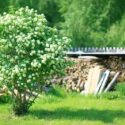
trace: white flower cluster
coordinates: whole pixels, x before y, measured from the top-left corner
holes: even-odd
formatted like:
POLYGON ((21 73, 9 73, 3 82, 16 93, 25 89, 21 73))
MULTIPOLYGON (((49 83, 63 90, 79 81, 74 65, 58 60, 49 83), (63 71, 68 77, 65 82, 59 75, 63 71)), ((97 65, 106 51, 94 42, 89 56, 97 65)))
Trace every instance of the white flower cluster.
MULTIPOLYGON (((5 74, 7 79, 14 81, 15 81, 15 84, 24 85, 26 85, 26 83, 31 84, 38 82, 41 82, 42 77, 47 75, 53 70, 52 67, 56 67, 55 68, 59 67, 59 63, 60 65, 62 64, 58 62, 63 58, 63 51, 69 46, 70 40, 66 37, 61 37, 58 33, 56 28, 51 28, 47 26, 47 22, 43 14, 37 14, 37 11, 30 9, 28 7, 24 8, 21 8, 13 14, 8 14, 6 13, 1 16, 0 17, 0 27, 3 27, 2 32, 3 36, 0 39, 0 60, 1 60, 0 64, 3 70, 1 70, 1 74, 5 74)), ((3 80, 2 78, 0 77, 3 80)))
POLYGON ((39 62, 35 59, 31 62, 31 67, 36 68, 40 68, 41 67, 41 63, 39 62))

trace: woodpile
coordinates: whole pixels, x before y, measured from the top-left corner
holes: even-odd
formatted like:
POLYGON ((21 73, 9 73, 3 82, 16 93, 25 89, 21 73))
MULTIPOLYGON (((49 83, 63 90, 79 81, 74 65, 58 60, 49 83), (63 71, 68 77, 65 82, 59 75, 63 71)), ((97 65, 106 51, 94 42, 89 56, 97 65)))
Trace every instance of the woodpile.
POLYGON ((83 90, 84 90, 85 84, 86 80, 87 81, 89 70, 91 68, 95 68, 93 67, 98 66, 103 67, 100 63, 98 59, 98 58, 87 57, 83 58, 82 57, 78 58, 75 58, 69 59, 74 62, 75 62, 75 65, 66 69, 66 71, 68 78, 69 79, 65 80, 66 85, 66 89, 70 91, 70 90, 79 92, 83 90))
POLYGON ((69 60, 74 62, 75 64, 72 66, 67 68, 66 71, 66 77, 62 78, 55 79, 50 82, 55 83, 60 83, 61 85, 65 85, 66 89, 69 91, 73 91, 89 93, 101 93, 105 91, 105 92, 110 90, 116 81, 117 80, 118 82, 125 81, 125 60, 121 57, 116 57, 114 56, 106 58, 102 57, 104 58, 89 57, 85 56, 86 57, 74 58, 69 58, 69 60), (102 77, 104 73, 104 78, 102 78, 102 77), (122 73, 119 75, 120 71, 122 73), (100 86, 99 84, 100 82, 100 86))
POLYGON ((120 74, 117 81, 120 82, 121 82, 125 81, 125 58, 124 57, 114 56, 110 56, 109 58, 103 59, 104 58, 100 59, 103 60, 103 65, 107 68, 115 72, 119 71, 120 73, 120 74))
MULTIPOLYGON (((102 57, 102 58, 83 56, 85 57, 73 58, 69 58, 67 59, 75 63, 74 64, 74 65, 66 69, 66 76, 61 78, 56 77, 48 82, 50 83, 48 84, 57 84, 65 86, 68 91, 75 91, 84 93, 88 93, 92 94, 93 93, 95 94, 109 91, 116 81, 121 82, 125 81, 125 58, 116 56, 106 57, 102 57)), ((0 90, 0 95, 2 95, 6 90, 6 88, 4 88, 0 90)))

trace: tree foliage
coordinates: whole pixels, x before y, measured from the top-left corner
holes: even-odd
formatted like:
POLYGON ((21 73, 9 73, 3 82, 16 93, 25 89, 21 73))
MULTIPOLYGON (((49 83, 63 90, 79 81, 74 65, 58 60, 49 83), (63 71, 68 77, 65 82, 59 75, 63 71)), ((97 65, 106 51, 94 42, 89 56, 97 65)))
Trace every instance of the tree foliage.
POLYGON ((2 13, 6 11, 10 11, 10 10, 13 5, 13 8, 17 9, 21 7, 24 7, 29 6, 29 8, 32 8, 38 11, 38 13, 44 13, 45 16, 48 21, 50 26, 57 26, 59 21, 62 20, 61 15, 61 13, 59 11, 59 4, 57 4, 57 0, 4 0, 6 1, 0 0, 0 4, 1 2, 0 7, 1 7, 0 12, 2 13))
POLYGON ((115 28, 115 30, 116 31, 111 31, 113 30, 112 26, 113 27, 117 27, 119 22, 121 24, 124 17, 125 11, 125 0, 4 0, 0 0, 0 12, 2 13, 5 11, 12 11, 18 8, 28 6, 37 10, 38 10, 38 13, 44 13, 47 19, 50 26, 55 26, 62 30, 62 33, 66 34, 70 37, 71 37, 73 41, 72 45, 81 47, 82 46, 122 46, 124 45, 124 41, 118 40, 118 44, 108 37, 112 35, 111 32, 119 32, 116 29, 118 29, 119 28, 115 28))
POLYGON ((48 27, 47 22, 43 14, 37 14, 37 11, 30 9, 28 7, 24 8, 21 8, 13 14, 9 14, 5 13, 1 16, 0 17, 0 77, 1 83, 7 86, 12 95, 13 101, 13 109, 16 114, 21 114, 26 113, 38 95, 39 90, 40 86, 44 85, 45 84, 45 80, 59 73, 63 70, 66 65, 66 63, 63 57, 64 57, 64 50, 66 50, 69 45, 70 40, 65 37, 60 36, 56 28, 54 28, 48 27))
MULTIPOLYGON (((108 46, 114 44, 109 41, 111 40, 107 38, 107 32, 113 24, 114 25, 116 24, 114 23, 121 21, 121 19, 125 11, 124 5, 125 7, 125 1, 123 0, 81 0, 73 0, 68 10, 65 15, 65 23, 62 25, 65 27, 65 31, 63 32, 67 32, 67 33, 73 40, 73 45, 76 46, 108 46)), ((118 41, 122 43, 120 44, 124 44, 123 41, 118 41)))

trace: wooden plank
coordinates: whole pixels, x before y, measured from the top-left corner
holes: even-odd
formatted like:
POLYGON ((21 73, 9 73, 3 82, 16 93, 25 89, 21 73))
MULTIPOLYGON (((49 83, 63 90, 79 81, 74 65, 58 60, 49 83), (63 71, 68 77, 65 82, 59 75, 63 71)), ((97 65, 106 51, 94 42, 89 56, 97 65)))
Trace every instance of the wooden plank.
POLYGON ((121 72, 117 72, 112 80, 108 85, 106 89, 103 91, 105 92, 109 91, 115 82, 120 73, 121 72))
POLYGON ((106 72, 106 75, 103 81, 103 82, 99 91, 99 94, 101 94, 105 88, 105 87, 107 83, 107 82, 110 72, 109 70, 106 70, 105 74, 106 72))
POLYGON ((100 80, 96 89, 95 90, 94 94, 97 95, 102 84, 105 78, 106 74, 104 71, 100 80))
POLYGON ((89 71, 88 78, 85 84, 85 94, 88 94, 90 90, 92 77, 93 75, 94 68, 93 68, 89 69, 89 71))
POLYGON ((101 76, 103 72, 103 68, 102 70, 100 66, 96 66, 94 69, 93 74, 91 81, 91 86, 89 92, 90 93, 94 93, 97 87, 101 76))
POLYGON ((95 92, 95 88, 96 89, 101 76, 103 71, 100 66, 96 66, 96 67, 90 69, 89 71, 88 78, 85 84, 85 93, 87 94, 91 94, 95 92))

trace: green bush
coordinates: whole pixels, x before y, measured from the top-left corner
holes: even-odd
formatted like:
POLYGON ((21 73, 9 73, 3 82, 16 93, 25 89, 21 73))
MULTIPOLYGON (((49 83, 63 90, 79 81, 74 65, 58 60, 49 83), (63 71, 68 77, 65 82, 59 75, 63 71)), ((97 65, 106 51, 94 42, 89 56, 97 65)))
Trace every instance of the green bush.
POLYGON ((113 91, 111 92, 103 93, 97 97, 99 98, 103 98, 111 100, 116 99, 121 99, 122 97, 119 92, 113 91))
POLYGON ((3 103, 1 104, 5 103, 9 103, 11 100, 11 98, 9 94, 4 94, 0 96, 0 104, 3 103))
POLYGON ((67 93, 68 92, 64 89, 66 88, 61 87, 56 85, 57 86, 52 86, 52 87, 48 93, 45 94, 50 95, 52 95, 56 97, 62 98, 66 97, 67 93))
POLYGON ((64 60, 64 55, 65 57, 64 51, 68 48, 70 41, 67 37, 62 37, 59 33, 56 28, 54 28, 48 27, 47 22, 43 14, 37 14, 37 11, 27 7, 25 8, 21 8, 13 14, 9 14, 5 13, 1 16, 0 17, 0 73, 0 77, 1 83, 7 86, 12 95, 13 101, 13 109, 16 115, 17 114, 22 114, 27 112, 29 108, 37 97, 39 93, 39 87, 40 89, 43 84, 45 84, 45 80, 50 78, 54 76, 56 74, 60 74, 62 71, 67 65, 66 60, 64 60))
POLYGON ((117 92, 118 92, 123 96, 125 96, 125 83, 118 83, 115 88, 117 92))
POLYGON ((70 93, 66 93, 68 92, 64 89, 66 88, 61 87, 56 85, 57 86, 51 86, 49 89, 49 91, 43 91, 45 92, 41 95, 42 97, 42 103, 51 103, 60 101, 70 95, 68 94, 70 93))
POLYGON ((101 93, 103 94, 96 96, 99 98, 104 98, 112 100, 113 99, 125 99, 125 83, 117 83, 116 87, 115 85, 115 89, 116 90, 105 93, 101 93))

